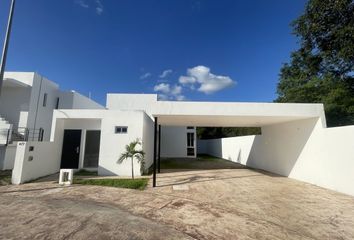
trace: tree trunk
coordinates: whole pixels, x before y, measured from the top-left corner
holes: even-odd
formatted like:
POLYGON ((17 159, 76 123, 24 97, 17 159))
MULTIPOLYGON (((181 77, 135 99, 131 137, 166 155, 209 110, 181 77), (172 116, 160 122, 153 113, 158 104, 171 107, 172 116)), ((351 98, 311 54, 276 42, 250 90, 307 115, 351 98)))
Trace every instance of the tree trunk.
POLYGON ((134 179, 134 169, 133 162, 134 158, 132 156, 131 160, 132 166, 132 179, 134 179))

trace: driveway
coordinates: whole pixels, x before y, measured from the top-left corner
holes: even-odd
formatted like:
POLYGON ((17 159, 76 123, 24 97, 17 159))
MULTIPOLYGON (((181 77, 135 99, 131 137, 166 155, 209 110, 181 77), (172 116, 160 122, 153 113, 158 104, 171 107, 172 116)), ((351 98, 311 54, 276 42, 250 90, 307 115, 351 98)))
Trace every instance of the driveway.
POLYGON ((349 196, 301 182, 260 171, 244 168, 218 169, 178 171, 158 174, 158 188, 149 188, 144 191, 93 186, 58 187, 57 183, 49 182, 32 183, 19 186, 0 186, 0 238, 57 239, 106 239, 110 238, 123 239, 322 239, 354 239, 354 198, 349 196))

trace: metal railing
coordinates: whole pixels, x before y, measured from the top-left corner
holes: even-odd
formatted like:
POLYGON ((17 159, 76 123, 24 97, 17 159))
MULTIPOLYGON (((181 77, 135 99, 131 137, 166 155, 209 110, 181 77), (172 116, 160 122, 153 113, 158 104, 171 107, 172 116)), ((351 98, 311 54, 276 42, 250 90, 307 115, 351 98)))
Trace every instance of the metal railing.
POLYGON ((18 141, 43 141, 44 132, 44 128, 35 129, 19 127, 20 128, 14 129, 11 128, 7 129, 0 129, 0 137, 4 139, 6 136, 6 145, 18 141))

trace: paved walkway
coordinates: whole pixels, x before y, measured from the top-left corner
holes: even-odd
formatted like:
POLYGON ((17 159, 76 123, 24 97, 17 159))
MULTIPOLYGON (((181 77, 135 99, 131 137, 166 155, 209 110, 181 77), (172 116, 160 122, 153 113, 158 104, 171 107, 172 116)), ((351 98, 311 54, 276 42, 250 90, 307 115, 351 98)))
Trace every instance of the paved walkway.
POLYGON ((301 182, 263 172, 242 168, 244 169, 224 169, 162 173, 158 175, 158 187, 143 191, 93 186, 83 186, 61 187, 51 182, 32 183, 19 186, 0 186, 0 239, 13 238, 42 239, 107 239, 111 238, 120 239, 322 239, 354 239, 354 197, 349 196, 301 182))

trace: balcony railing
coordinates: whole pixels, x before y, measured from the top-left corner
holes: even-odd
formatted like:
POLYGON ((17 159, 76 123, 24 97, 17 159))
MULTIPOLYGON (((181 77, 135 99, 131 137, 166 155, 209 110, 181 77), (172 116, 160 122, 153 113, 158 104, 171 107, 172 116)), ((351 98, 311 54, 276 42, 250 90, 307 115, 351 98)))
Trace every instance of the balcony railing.
POLYGON ((18 141, 43 141, 44 129, 42 128, 37 129, 25 128, 19 127, 21 128, 13 129, 0 129, 0 136, 4 141, 6 137, 5 145, 18 141))

